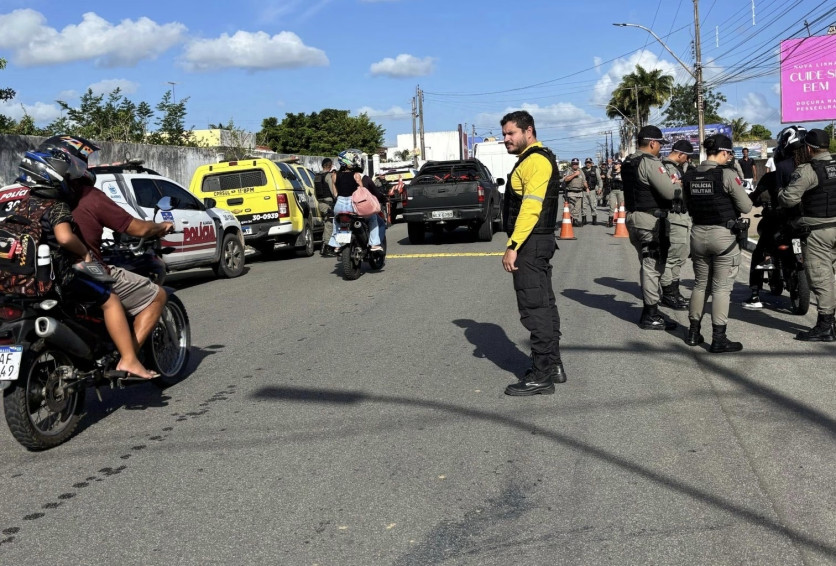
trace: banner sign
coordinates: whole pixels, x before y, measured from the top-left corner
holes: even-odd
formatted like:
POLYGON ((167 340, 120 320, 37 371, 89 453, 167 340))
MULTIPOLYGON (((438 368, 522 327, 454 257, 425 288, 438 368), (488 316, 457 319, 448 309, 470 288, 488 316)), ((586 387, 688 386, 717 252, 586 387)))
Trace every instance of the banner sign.
MULTIPOLYGON (((662 134, 666 141, 660 152, 660 156, 666 156, 672 151, 672 146, 675 142, 683 139, 689 141, 692 145, 697 156, 700 152, 699 141, 699 132, 697 124, 689 126, 661 128, 662 134)), ((732 139, 732 133, 731 126, 723 124, 710 124, 704 126, 705 138, 717 134, 723 134, 732 139)))
POLYGON ((829 35, 786 40, 781 42, 781 122, 786 123, 793 123, 836 119, 836 35, 829 35))

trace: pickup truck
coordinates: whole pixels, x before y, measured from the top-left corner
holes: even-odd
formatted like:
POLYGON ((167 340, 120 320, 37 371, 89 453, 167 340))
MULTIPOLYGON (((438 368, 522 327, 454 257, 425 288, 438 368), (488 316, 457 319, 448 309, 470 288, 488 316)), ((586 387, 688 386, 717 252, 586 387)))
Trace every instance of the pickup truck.
POLYGON ((428 230, 437 235, 446 229, 452 230, 459 226, 466 226, 474 232, 479 241, 491 241, 494 233, 502 228, 502 195, 498 188, 504 184, 504 179, 493 179, 489 171, 479 160, 471 158, 466 160, 430 161, 424 164, 407 188, 407 199, 403 209, 403 219, 408 225, 408 236, 411 244, 421 244, 428 230))

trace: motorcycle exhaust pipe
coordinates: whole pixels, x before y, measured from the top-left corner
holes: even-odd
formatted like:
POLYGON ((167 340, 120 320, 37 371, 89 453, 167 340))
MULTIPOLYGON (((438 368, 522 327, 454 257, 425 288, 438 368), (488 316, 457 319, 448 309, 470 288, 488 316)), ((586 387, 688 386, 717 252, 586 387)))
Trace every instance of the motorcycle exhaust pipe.
POLYGON ((75 357, 89 359, 91 355, 91 349, 71 330, 67 326, 51 317, 38 317, 35 322, 35 331, 37 335, 51 345, 62 350, 75 357))

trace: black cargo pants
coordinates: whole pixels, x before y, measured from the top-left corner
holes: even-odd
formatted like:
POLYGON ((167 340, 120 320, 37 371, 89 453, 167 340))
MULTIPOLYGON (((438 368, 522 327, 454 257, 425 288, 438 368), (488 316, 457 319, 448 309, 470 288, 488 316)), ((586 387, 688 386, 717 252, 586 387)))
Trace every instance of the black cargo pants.
POLYGON ((560 359, 559 345, 560 335, 560 320, 552 284, 552 266, 550 262, 555 252, 556 244, 553 234, 531 234, 518 252, 516 265, 518 270, 513 272, 513 281, 522 325, 531 333, 531 349, 534 367, 537 371, 548 373, 560 359))

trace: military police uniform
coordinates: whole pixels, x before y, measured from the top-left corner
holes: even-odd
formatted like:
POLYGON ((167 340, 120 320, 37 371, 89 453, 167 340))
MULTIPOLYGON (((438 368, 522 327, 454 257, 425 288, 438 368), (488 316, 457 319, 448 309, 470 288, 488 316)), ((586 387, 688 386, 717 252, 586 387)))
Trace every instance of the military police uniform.
POLYGON ((590 158, 587 158, 583 171, 587 184, 586 188, 582 195, 582 224, 586 223, 587 214, 585 210, 587 206, 591 212, 593 225, 597 225, 597 192, 603 190, 603 182, 599 171, 590 158))
MULTIPOLYGON (((534 381, 538 381, 537 376, 559 383, 566 380, 559 349, 560 331, 560 320, 552 283, 552 267, 550 261, 556 250, 554 231, 560 191, 560 175, 554 154, 539 142, 534 142, 521 153, 508 178, 506 194, 505 230, 509 237, 508 248, 517 251, 516 270, 512 272, 520 319, 524 327, 530 331, 531 351, 533 363, 531 370, 535 375, 534 381)), ((513 395, 529 394, 525 383, 508 386, 506 393, 513 395)))
MULTIPOLYGON (((668 216, 670 231, 670 242, 665 269, 660 279, 660 283, 662 287, 662 304, 678 310, 686 310, 689 302, 681 295, 679 287, 681 269, 684 265, 690 253, 690 241, 691 217, 687 212, 682 192, 681 180, 685 172, 684 168, 668 156, 662 159, 663 164, 668 174, 676 184, 672 208, 668 216)), ((686 140, 679 140, 674 144, 673 149, 678 152, 688 154, 693 153, 693 146, 686 140)))
POLYGON ((619 160, 614 163, 610 181, 609 204, 609 212, 608 227, 612 227, 615 213, 624 201, 623 183, 621 171, 621 160, 619 160))
POLYGON ((792 220, 792 225, 797 228, 806 228, 810 233, 802 244, 803 260, 808 281, 818 300, 818 317, 816 326, 808 331, 798 333, 796 339, 807 341, 822 341, 831 342, 836 340, 834 329, 834 314, 836 310, 836 284, 834 280, 834 267, 836 263, 836 162, 827 150, 830 141, 825 131, 818 129, 812 129, 806 133, 803 144, 816 151, 810 162, 799 165, 791 177, 789 186, 779 191, 778 200, 780 205, 789 208, 800 204, 799 216, 792 220))
MULTIPOLYGON (((566 193, 565 197, 569 205, 574 226, 581 226, 582 210, 582 204, 581 199, 586 186, 586 178, 583 172, 580 168, 576 170, 570 166, 570 169, 563 178, 566 185, 566 193), (573 178, 569 179, 570 175, 573 178)), ((571 165, 579 164, 578 158, 572 158, 571 165)))
POLYGON ((703 343, 700 328, 710 275, 711 279, 713 341, 709 350, 713 353, 739 351, 742 347, 741 343, 729 341, 726 337, 730 293, 739 269, 741 258, 740 240, 745 237, 738 222, 739 214, 751 211, 752 204, 742 185, 742 180, 734 169, 724 165, 722 154, 714 155, 714 151, 733 154, 731 139, 719 134, 706 139, 703 146, 713 154, 697 167, 691 169, 685 174, 683 183, 687 205, 693 221, 690 240, 695 282, 690 301, 689 318, 691 325, 685 342, 693 346, 703 343))
MULTIPOLYGON (((660 159, 654 154, 644 150, 640 144, 639 151, 627 157, 622 164, 622 173, 625 208, 627 212, 626 224, 631 242, 637 251, 640 264, 640 279, 644 306, 639 324, 642 329, 675 329, 675 323, 669 323, 658 314, 658 305, 660 298, 660 278, 664 269, 668 247, 668 226, 667 215, 670 210, 675 188, 660 159)), ((645 126, 639 132, 639 141, 644 140, 648 143, 655 141, 661 145, 663 139, 661 131, 656 126, 645 126)))

